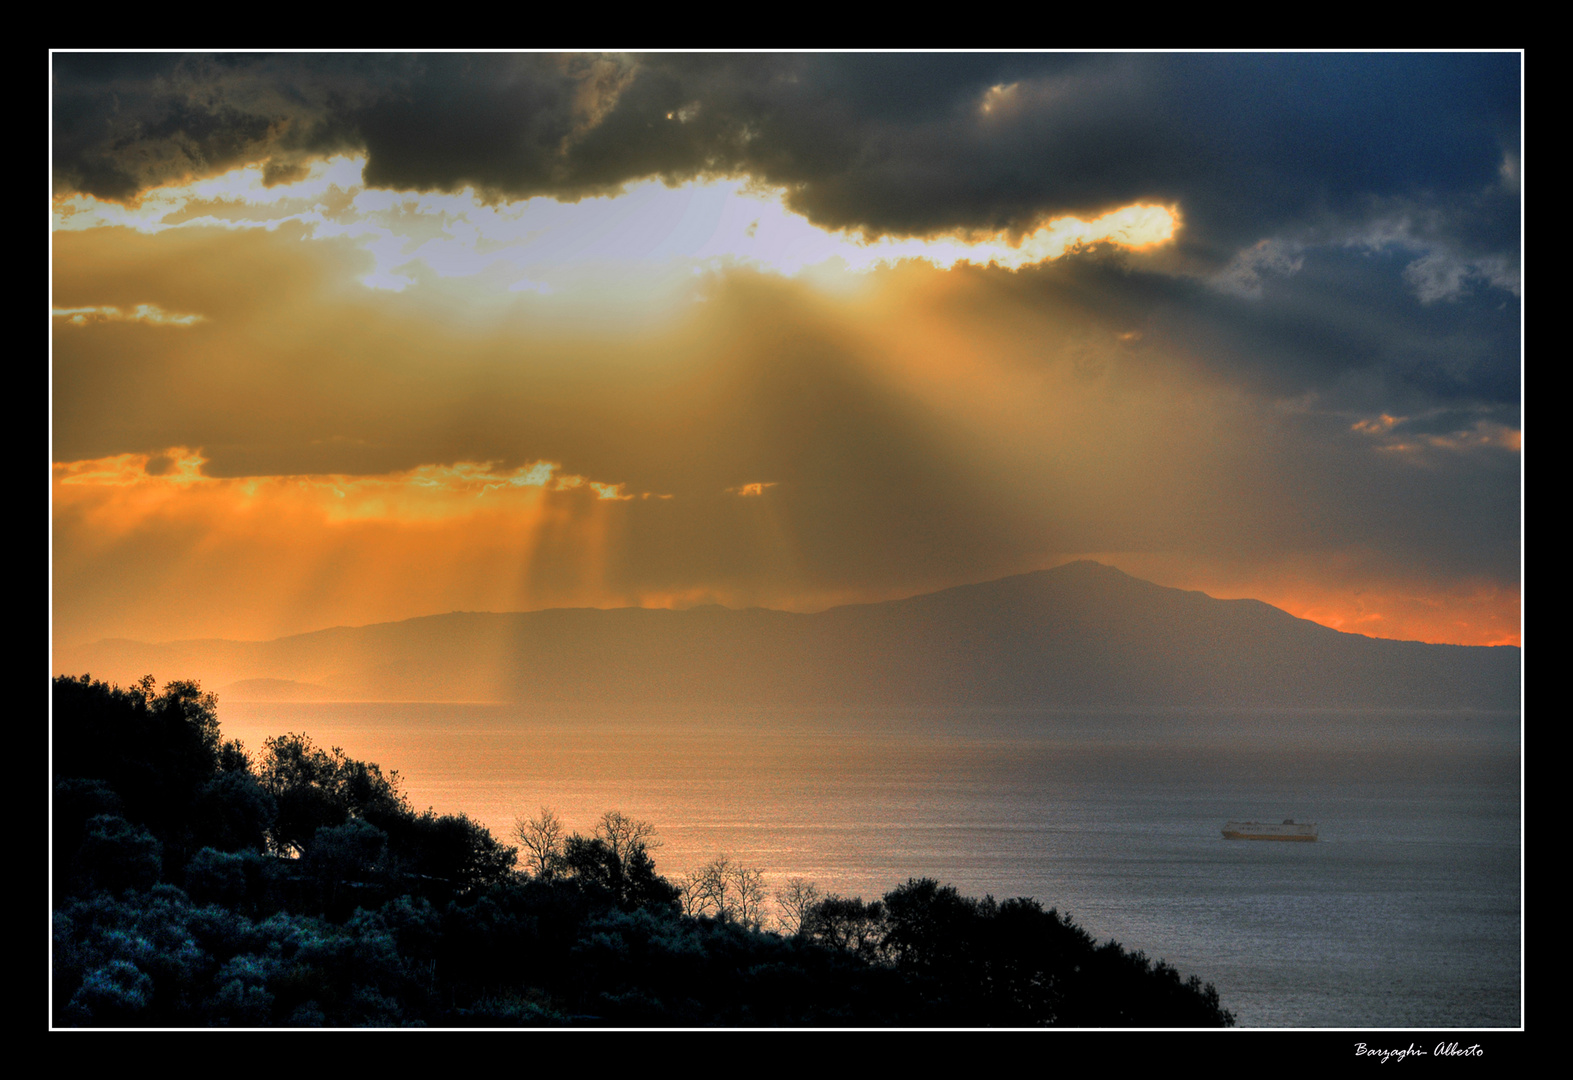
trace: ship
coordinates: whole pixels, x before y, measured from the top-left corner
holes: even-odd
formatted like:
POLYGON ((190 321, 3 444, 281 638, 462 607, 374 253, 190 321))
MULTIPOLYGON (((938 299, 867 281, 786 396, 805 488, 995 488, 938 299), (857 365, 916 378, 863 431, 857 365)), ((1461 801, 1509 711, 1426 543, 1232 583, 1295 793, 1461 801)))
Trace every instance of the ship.
POLYGON ((1225 823, 1222 833, 1226 839, 1294 841, 1316 841, 1318 836, 1317 825, 1313 823, 1298 823, 1286 818, 1281 824, 1231 821, 1225 823))

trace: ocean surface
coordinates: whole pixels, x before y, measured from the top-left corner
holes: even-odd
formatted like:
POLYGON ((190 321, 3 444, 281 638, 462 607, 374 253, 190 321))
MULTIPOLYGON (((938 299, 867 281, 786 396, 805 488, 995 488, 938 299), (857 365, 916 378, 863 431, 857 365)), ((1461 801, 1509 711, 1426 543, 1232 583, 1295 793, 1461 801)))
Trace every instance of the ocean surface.
POLYGON ((1519 714, 1280 711, 1110 713, 964 710, 644 710, 638 716, 500 705, 227 703, 220 700, 224 738, 241 738, 255 759, 267 737, 293 731, 395 771, 415 808, 469 814, 506 841, 516 819, 550 805, 570 829, 589 833, 603 810, 616 809, 657 826, 656 867, 672 879, 722 853, 765 871, 772 890, 799 876, 830 892, 872 899, 912 877, 931 876, 974 896, 1030 896, 1069 915, 1101 941, 1110 938, 1214 984, 1242 1027, 1456 1028, 1520 1026, 1522 957, 1521 748, 1519 714), (1228 842, 1220 833, 1226 819, 1276 822, 1287 818, 1319 824, 1317 843, 1228 842))

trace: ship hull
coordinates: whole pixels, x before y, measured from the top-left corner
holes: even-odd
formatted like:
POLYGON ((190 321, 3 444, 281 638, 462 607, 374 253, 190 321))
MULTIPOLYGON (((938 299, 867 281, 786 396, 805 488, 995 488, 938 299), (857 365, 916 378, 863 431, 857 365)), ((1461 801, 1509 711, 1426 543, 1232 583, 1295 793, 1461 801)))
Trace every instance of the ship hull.
POLYGON ((1222 833, 1225 839, 1282 841, 1293 842, 1314 842, 1318 839, 1317 826, 1313 823, 1300 823, 1288 822, 1276 824, 1230 821, 1224 826, 1222 833))

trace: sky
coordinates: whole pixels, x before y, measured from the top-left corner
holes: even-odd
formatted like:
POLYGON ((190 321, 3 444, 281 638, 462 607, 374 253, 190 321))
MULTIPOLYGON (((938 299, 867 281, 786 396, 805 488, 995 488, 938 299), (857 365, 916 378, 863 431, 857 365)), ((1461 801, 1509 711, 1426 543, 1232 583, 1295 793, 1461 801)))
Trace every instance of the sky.
POLYGON ((455 611, 716 604, 807 610, 894 598, 1093 558, 1159 584, 1268 602, 1339 630, 1435 643, 1520 644, 1522 447, 1522 57, 1519 53, 1371 54, 56 54, 51 69, 51 417, 53 640, 259 638, 455 611))

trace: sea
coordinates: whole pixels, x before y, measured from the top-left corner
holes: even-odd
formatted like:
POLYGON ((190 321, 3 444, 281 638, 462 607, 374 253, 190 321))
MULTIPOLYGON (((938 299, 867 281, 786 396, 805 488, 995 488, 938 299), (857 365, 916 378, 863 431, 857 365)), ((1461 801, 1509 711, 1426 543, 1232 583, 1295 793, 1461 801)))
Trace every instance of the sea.
POLYGON ((293 732, 396 772, 414 808, 467 814, 507 842, 517 821, 550 806, 570 831, 591 832, 603 811, 616 810, 656 826, 656 869, 673 880, 720 855, 762 870, 772 891, 799 877, 830 893, 872 900, 911 878, 932 877, 971 896, 1030 897, 1069 916, 1100 941, 1111 939, 1215 985, 1242 1028, 1517 1028, 1523 1021, 1522 745, 1519 713, 1286 710, 1055 711, 1051 710, 649 708, 620 714, 588 707, 410 703, 228 703, 220 701, 224 738, 240 738, 256 760, 267 737, 293 732), (1317 823, 1317 843, 1226 840, 1226 820, 1284 821, 1317 823))

